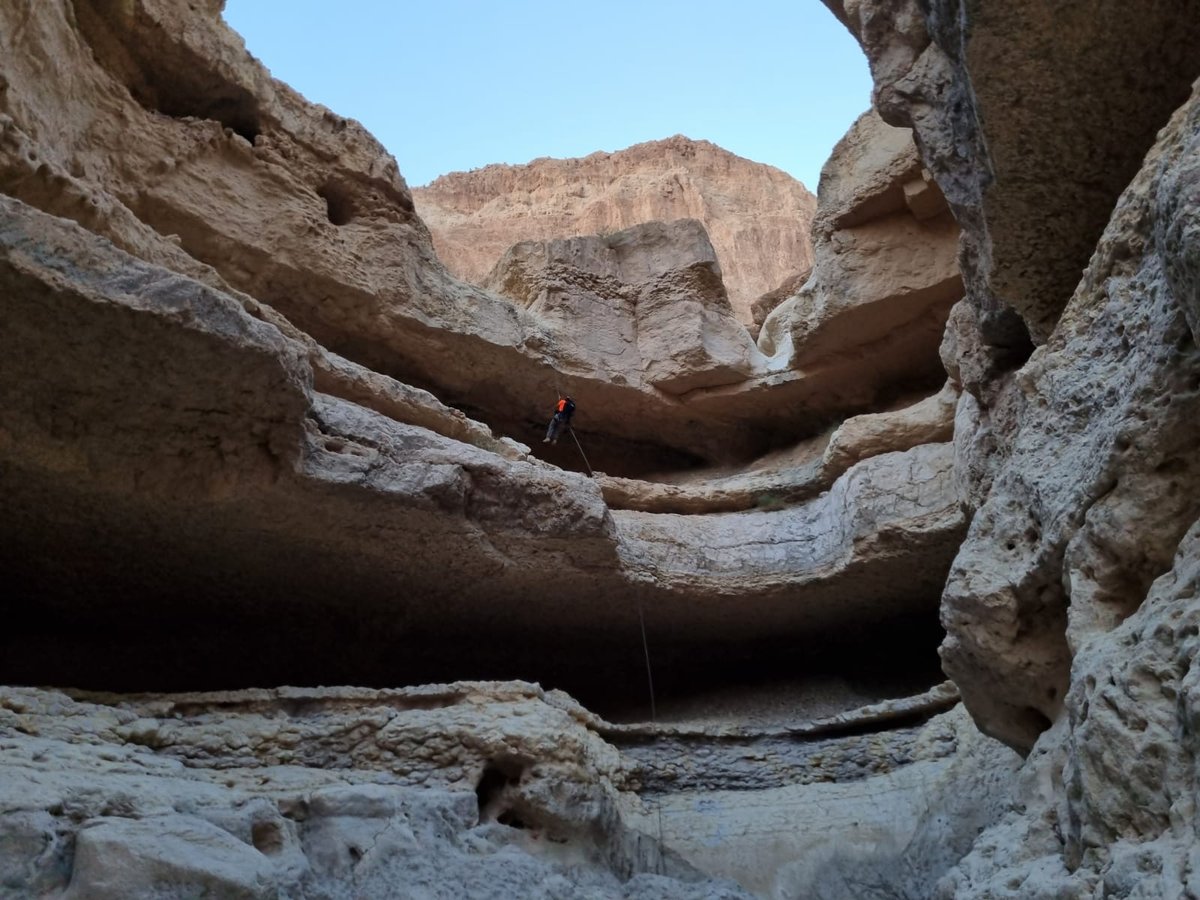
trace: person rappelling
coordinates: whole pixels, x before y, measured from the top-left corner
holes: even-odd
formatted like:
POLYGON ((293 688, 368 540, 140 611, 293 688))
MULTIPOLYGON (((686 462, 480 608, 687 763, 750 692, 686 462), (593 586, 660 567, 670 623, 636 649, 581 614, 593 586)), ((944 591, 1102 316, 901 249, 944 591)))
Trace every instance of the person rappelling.
POLYGON ((553 415, 542 443, 556 444, 560 431, 564 428, 570 429, 570 423, 576 407, 572 397, 560 395, 553 415))

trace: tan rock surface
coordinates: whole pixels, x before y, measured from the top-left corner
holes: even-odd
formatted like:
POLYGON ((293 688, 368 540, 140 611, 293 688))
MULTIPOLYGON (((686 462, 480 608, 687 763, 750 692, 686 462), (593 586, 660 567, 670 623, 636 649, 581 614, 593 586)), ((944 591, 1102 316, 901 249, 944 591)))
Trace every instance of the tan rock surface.
POLYGON ((917 130, 927 163, 966 232, 965 249, 973 264, 965 274, 971 299, 982 314, 982 335, 1002 368, 1021 361, 1021 336, 1004 309, 1016 309, 1037 345, 1046 339, 1069 298, 1121 191, 1135 175, 1158 130, 1189 94, 1200 24, 1178 7, 1115 5, 1098 9, 1085 5, 1047 7, 1037 2, 980 5, 964 25, 950 0, 937 0, 923 12, 920 4, 824 0, 864 44, 876 84, 875 101, 885 121, 917 130), (1140 65, 1129 62, 1138 47, 1147 57, 1140 65))
POLYGON ((844 422, 834 431, 823 454, 822 467, 826 472, 839 474, 861 460, 888 452, 907 450, 915 446, 946 441, 953 437, 958 394, 949 382, 938 394, 910 406, 897 410, 851 417, 844 422))
POLYGON ((1200 362, 1181 299, 1189 295, 1167 277, 1185 246, 1157 239, 1189 207, 1163 186, 1188 182, 1200 130, 1200 103, 1194 98, 1176 115, 1121 200, 1092 261, 1053 335, 1016 377, 1024 401, 1010 451, 958 557, 944 596, 943 617, 948 633, 943 659, 983 728, 1026 750, 1047 722, 1058 717, 1067 688, 1072 648, 1081 647, 1095 632, 1107 632, 1137 608, 1153 578, 1168 566, 1171 553, 1200 510, 1196 425, 1200 417, 1194 385, 1200 362))
POLYGON ((886 124, 872 108, 861 115, 852 125, 822 168, 820 184, 820 207, 813 223, 814 236, 828 237, 835 231, 882 218, 910 206, 907 196, 908 185, 918 182, 922 183, 922 165, 910 129, 886 124))
POLYGON ((750 333, 756 340, 761 332, 762 325, 771 312, 783 301, 797 293, 811 275, 811 267, 799 272, 788 278, 775 289, 760 296, 751 302, 749 309, 752 320, 747 326, 750 333))
POLYGON ((829 493, 743 515, 679 516, 626 513, 618 524, 594 481, 533 460, 418 392, 325 355, 314 374, 312 348, 248 313, 236 298, 128 256, 80 228, 2 197, 0 277, 9 300, 0 383, 0 452, 9 511, 2 524, 13 583, 37 598, 4 635, 3 678, 31 677, 50 647, 71 646, 59 674, 68 681, 127 685, 145 677, 179 685, 206 679, 213 642, 222 647, 222 679, 260 683, 321 677, 341 681, 430 679, 462 662, 443 650, 476 628, 486 628, 493 639, 473 651, 471 666, 509 673, 533 664, 571 683, 598 685, 583 647, 627 642, 641 600, 652 640, 691 643, 739 634, 749 641, 772 639, 783 626, 806 631, 856 620, 868 612, 929 611, 963 524, 950 489, 950 445, 929 445, 865 460, 830 485, 829 493), (324 640, 328 627, 364 635, 350 657, 324 640), (44 624, 68 614, 82 629, 74 636, 51 637, 44 624), (919 557, 927 577, 902 583, 893 574, 919 557), (269 639, 280 616, 295 625, 288 640, 269 639), (154 566, 112 567, 132 555, 156 560, 154 566), (75 608, 80 590, 111 601, 75 608), (134 649, 154 643, 172 650, 143 657, 134 649), (541 589, 552 572, 556 591, 541 589))
POLYGON ((765 364, 742 325, 734 319, 716 257, 701 223, 686 219, 671 223, 650 223, 607 235, 518 244, 510 249, 484 281, 485 286, 508 295, 547 321, 556 321, 561 337, 605 360, 615 381, 641 370, 647 383, 674 396, 698 389, 742 382, 765 364))
POLYGON ((929 167, 963 227, 962 253, 967 295, 952 317, 942 352, 953 380, 961 383, 958 482, 968 509, 981 505, 944 595, 945 663, 983 729, 1025 750, 1061 711, 1072 651, 1094 627, 1107 628, 1133 609, 1189 524, 1191 413, 1175 414, 1175 403, 1187 403, 1190 357, 1178 346, 1179 290, 1157 272, 1174 268, 1182 247, 1156 241, 1155 234, 1178 214, 1153 197, 1185 171, 1192 124, 1181 112, 1148 157, 1149 163, 1117 203, 1117 196, 1194 77, 1195 22, 1163 7, 1144 17, 1128 8, 1103 11, 979 7, 966 22, 937 4, 925 14, 913 4, 883 5, 869 3, 829 3, 860 36, 873 67, 883 117, 916 128, 929 167), (1016 376, 1007 374, 1026 359, 1009 304, 1042 347, 1016 376), (1068 292, 1106 217, 1111 222, 1073 298, 1068 292), (1126 61, 1133 45, 1154 57, 1153 65, 1128 73, 1126 61), (1113 104, 1098 100, 1104 83, 1113 83, 1113 104), (1119 108, 1119 127, 1107 128, 1119 108))
POLYGON ((804 284, 765 318, 758 345, 766 354, 789 354, 793 365, 803 370, 825 366, 829 360, 852 354, 897 353, 902 345, 909 355, 901 362, 895 358, 886 365, 909 378, 930 377, 941 365, 936 358, 951 305, 963 295, 957 260, 958 228, 934 187, 927 190, 915 212, 907 199, 905 185, 924 181, 910 131, 885 125, 874 112, 867 112, 855 123, 822 171, 820 207, 814 225, 814 268, 804 284))
POLYGON ((525 240, 546 241, 578 235, 610 233, 648 222, 693 218, 701 222, 713 240, 736 316, 745 323, 751 322, 750 302, 811 265, 810 227, 817 202, 801 183, 778 169, 738 157, 706 141, 694 141, 679 135, 665 140, 648 142, 613 153, 598 152, 581 159, 539 159, 523 166, 493 165, 469 172, 444 175, 412 193, 419 215, 430 226, 438 256, 454 275, 479 284, 512 244, 525 240))
POLYGON ((143 259, 236 293, 254 313, 312 337, 319 345, 349 361, 433 394, 504 436, 529 444, 538 436, 557 388, 573 394, 588 412, 578 423, 606 458, 637 474, 668 463, 747 459, 787 440, 811 434, 836 415, 867 410, 894 383, 897 367, 906 365, 907 336, 892 336, 889 354, 873 346, 854 366, 831 364, 799 373, 787 353, 754 369, 741 385, 727 384, 745 365, 701 354, 684 366, 718 366, 663 374, 674 385, 719 384, 689 392, 682 403, 633 372, 615 379, 609 366, 547 321, 497 295, 456 281, 440 266, 395 163, 360 126, 304 101, 253 60, 211 7, 183 7, 167 0, 141 0, 129 7, 87 0, 74 16, 64 0, 33 7, 28 18, 0 9, 0 36, 21 35, 21 45, 0 56, 0 74, 9 86, 0 99, 0 190, 55 215, 70 217, 143 259), (52 58, 72 79, 46 79, 40 61, 52 58))
MULTIPOLYGON (((696 873, 629 822, 658 820, 652 796, 680 811, 737 792, 793 811, 828 800, 847 840, 873 789, 893 798, 870 822, 872 874, 900 867, 923 887, 995 811, 990 801, 943 819, 918 815, 918 783, 946 775, 946 796, 982 784, 970 771, 949 776, 947 759, 979 736, 939 716, 946 704, 892 702, 912 684, 931 685, 917 623, 928 624, 971 510, 1008 528, 983 495, 1007 489, 1021 452, 995 451, 979 476, 962 477, 963 459, 983 461, 986 424, 1002 425, 994 396, 969 393, 983 319, 971 297, 954 323, 948 396, 905 409, 945 380, 937 342, 962 283, 954 261, 955 228, 905 132, 863 119, 831 162, 814 276, 768 317, 757 347, 730 314, 720 266, 702 227, 678 223, 515 247, 494 278, 517 302, 446 275, 395 165, 359 126, 306 103, 247 57, 211 2, 52 0, 0 14, 0 287, 7 327, 0 333, 0 562, 16 604, 0 639, 0 681, 80 683, 129 689, 352 681, 389 685, 475 676, 537 678, 643 719, 644 675, 655 675, 670 726, 608 726, 558 694, 496 685, 390 691, 308 689, 120 699, 3 690, 0 729, 3 852, 19 890, 121 896, 162 888, 236 896, 330 896, 351 886, 457 883, 460 895, 739 896, 731 888, 662 878, 696 873), (583 442, 637 472, 664 470, 659 482, 583 477, 532 458, 519 441, 540 430, 555 389, 576 394, 583 442), (782 671, 813 683, 793 693, 828 718, 763 727, 741 691, 782 671), (884 668, 877 682, 820 671, 822 651, 884 668), (735 728, 712 717, 711 699, 754 714, 735 728), (962 385, 957 420, 972 432, 948 442, 948 397, 962 385), (788 461, 738 473, 739 465, 772 451, 788 461), (821 783, 807 798, 771 792, 821 783), (55 59, 64 77, 44 78, 44 59, 55 59), (486 867, 505 855, 501 880, 486 867)), ((1104 550, 1116 545, 1148 579, 1175 532, 1187 471, 1133 465, 1078 546, 1081 607, 1071 635, 1082 644, 1115 620, 1104 550), (1143 545, 1114 526, 1150 504, 1137 485, 1154 482, 1143 545)), ((717 856, 793 892, 859 865, 795 841, 753 857, 749 826, 717 856)), ((977 677, 994 659, 964 677, 971 711, 1012 743, 1003 715, 989 720, 977 677)), ((1163 201, 1170 242, 1186 243, 1191 213, 1163 201)), ((1189 292, 1190 256, 1165 254, 1173 291, 1189 292)), ((665 829, 694 852, 702 829, 681 820, 665 829)), ((993 746, 966 767, 1012 761, 993 746)), ((1190 185, 1181 166, 1162 184, 1190 185)))

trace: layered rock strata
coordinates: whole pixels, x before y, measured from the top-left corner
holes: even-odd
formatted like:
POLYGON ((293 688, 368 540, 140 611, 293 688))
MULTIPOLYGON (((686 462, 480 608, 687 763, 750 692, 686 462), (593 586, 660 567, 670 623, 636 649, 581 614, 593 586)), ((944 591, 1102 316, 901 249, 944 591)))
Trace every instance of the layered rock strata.
POLYGON ((909 129, 888 127, 873 111, 863 115, 839 144, 822 172, 820 209, 814 223, 814 269, 798 292, 775 308, 763 323, 758 345, 767 353, 789 352, 795 366, 806 369, 828 365, 828 361, 854 352, 871 358, 859 361, 860 367, 881 366, 893 373, 931 377, 942 368, 933 362, 951 305, 961 298, 963 288, 956 261, 958 229, 940 193, 924 173, 909 129))
POLYGON ((579 235, 617 232, 644 223, 690 218, 700 221, 712 239, 736 317, 745 324, 752 320, 750 303, 811 266, 812 257, 809 233, 816 205, 816 198, 799 182, 778 169, 744 159, 706 141, 694 141, 679 135, 665 140, 647 142, 613 153, 596 153, 580 159, 540 159, 523 166, 493 165, 469 172, 444 175, 412 193, 417 210, 430 229, 438 256, 455 276, 479 284, 513 244, 523 241, 548 241, 579 235))
POLYGON ((631 372, 640 372, 647 383, 670 395, 743 382, 752 374, 756 350, 746 330, 735 320, 717 259, 703 225, 687 218, 673 223, 650 223, 602 237, 596 236, 517 244, 508 251, 482 284, 506 295, 547 321, 554 322, 561 337, 603 359, 613 380, 626 380, 631 372))
POLYGON ((308 358, 309 348, 246 312, 236 298, 130 257, 93 234, 4 198, 0 277, 8 299, 3 361, 3 459, 9 515, 5 517, 5 568, 26 598, 5 638, 5 678, 31 679, 51 644, 50 622, 67 615, 83 631, 59 674, 68 680, 129 686, 139 676, 181 686, 210 678, 207 646, 263 645, 258 653, 230 654, 221 683, 297 680, 316 668, 339 680, 413 679, 447 672, 441 642, 483 628, 494 640, 473 654, 479 670, 516 674, 537 657, 567 665, 567 683, 587 669, 586 652, 572 677, 568 661, 586 647, 629 641, 637 603, 644 604, 652 638, 684 645, 735 635, 752 643, 785 630, 835 626, 874 611, 899 615, 928 606, 964 527, 950 484, 951 445, 929 444, 867 458, 841 475, 825 493, 793 506, 736 514, 685 517, 608 510, 597 482, 534 460, 431 405, 399 404, 400 389, 381 377, 348 379, 356 393, 324 394, 308 358), (371 633, 374 650, 348 658, 324 643, 316 623, 323 614, 356 633, 371 633), (129 668, 113 646, 148 647, 159 643, 176 651, 129 668), (928 575, 900 586, 895 575, 915 553, 926 561, 928 575), (289 642, 269 640, 278 616, 291 621, 289 642), (477 446, 429 429, 476 431, 477 446), (558 591, 538 589, 551 571, 558 591), (356 403, 375 386, 373 408, 356 403), (95 633, 108 634, 107 649, 94 644, 95 633), (77 606, 84 592, 104 601, 77 606), (569 619, 575 638, 558 633, 569 619), (737 596, 737 614, 723 600, 737 596), (775 550, 761 553, 768 534, 775 550), (70 566, 57 562, 69 547, 70 566))
MULTIPOLYGON (((697 868, 742 880, 760 896, 780 896, 863 874, 868 834, 879 862, 920 831, 922 796, 931 789, 976 793, 942 829, 956 831, 987 809, 1012 760, 980 746, 970 756, 993 764, 986 780, 955 769, 970 731, 960 711, 940 712, 956 702, 952 689, 802 727, 769 730, 667 729, 610 725, 561 694, 518 683, 462 683, 403 690, 286 689, 204 694, 121 697, 0 688, 0 759, 9 774, 0 787, 0 876, 4 890, 17 896, 114 897, 218 895, 238 898, 323 897, 351 888, 362 895, 447 894, 464 897, 744 898, 750 896, 729 882, 713 881, 697 868), (841 817, 798 829, 791 817, 833 804, 841 817), (843 733, 867 722, 885 730, 871 737, 843 733), (862 797, 879 798, 872 810, 862 797)), ((937 863, 908 872, 917 884, 940 873, 937 863)))
POLYGON ((79 697, 35 690, 4 689, 0 694, 0 756, 7 775, 0 790, 0 886, 7 896, 117 898, 208 895, 235 898, 427 895, 469 897, 595 897, 746 898, 733 884, 716 884, 625 822, 620 791, 623 767, 619 753, 588 728, 585 713, 562 696, 548 696, 529 685, 464 684, 404 691, 287 690, 156 697, 79 697))
POLYGON ((810 433, 840 414, 870 410, 897 380, 929 382, 937 373, 896 368, 914 356, 911 347, 889 361, 872 349, 857 355, 861 374, 831 361, 798 369, 789 350, 767 356, 744 344, 745 357, 705 377, 706 355, 698 351, 692 380, 722 382, 681 398, 658 389, 635 369, 616 379, 604 362, 549 321, 479 288, 453 280, 436 260, 428 231, 413 210, 411 197, 390 156, 355 123, 309 105, 252 61, 210 8, 182 11, 170 3, 145 1, 132 7, 95 0, 70 6, 60 0, 33 8, 27 18, 9 10, 3 33, 22 36, 0 71, 7 86, 0 100, 0 189, 51 214, 70 218, 144 260, 252 298, 335 354, 419 389, 526 444, 536 436, 557 387, 581 400, 589 413, 579 424, 638 473, 691 461, 744 461, 780 442, 810 433), (76 83, 44 77, 40 59, 79 75, 76 83))

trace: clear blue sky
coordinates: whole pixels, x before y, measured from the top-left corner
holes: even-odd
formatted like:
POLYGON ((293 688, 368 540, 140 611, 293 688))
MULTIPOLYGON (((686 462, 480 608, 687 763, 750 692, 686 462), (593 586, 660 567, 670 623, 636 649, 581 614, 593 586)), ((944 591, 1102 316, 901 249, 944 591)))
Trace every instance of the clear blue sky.
POLYGON ((598 3, 538 0, 228 0, 224 16, 273 74, 311 99, 364 124, 396 158, 409 185, 421 185, 446 172, 467 170, 496 162, 523 163, 540 156, 573 157, 679 134, 712 141, 739 155, 785 169, 815 191, 820 167, 853 120, 869 106, 870 81, 865 58, 851 37, 818 0, 608 0, 598 3))

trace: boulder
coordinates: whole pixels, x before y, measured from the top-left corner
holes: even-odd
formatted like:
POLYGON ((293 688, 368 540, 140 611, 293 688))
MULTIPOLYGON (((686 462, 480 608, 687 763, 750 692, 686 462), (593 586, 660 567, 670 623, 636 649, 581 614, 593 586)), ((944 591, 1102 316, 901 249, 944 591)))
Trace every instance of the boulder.
POLYGON ((138 819, 98 817, 85 823, 78 831, 70 886, 63 897, 102 900, 163 896, 219 896, 237 900, 267 900, 277 895, 270 861, 253 847, 239 841, 233 835, 196 817, 175 815, 138 819))
POLYGON ((839 474, 861 460, 884 453, 907 450, 922 444, 943 442, 952 438, 955 432, 954 422, 958 396, 952 384, 948 383, 941 392, 916 404, 896 410, 850 417, 834 431, 823 453, 822 465, 825 472, 839 474))
POLYGON ((483 284, 506 294, 545 319, 562 323, 558 331, 581 355, 591 351, 597 358, 595 369, 611 371, 613 379, 625 380, 640 369, 647 383, 670 394, 744 381, 761 361, 743 326, 733 318, 714 252, 702 224, 694 219, 667 223, 649 223, 604 236, 579 237, 540 243, 526 242, 511 248, 483 284))

